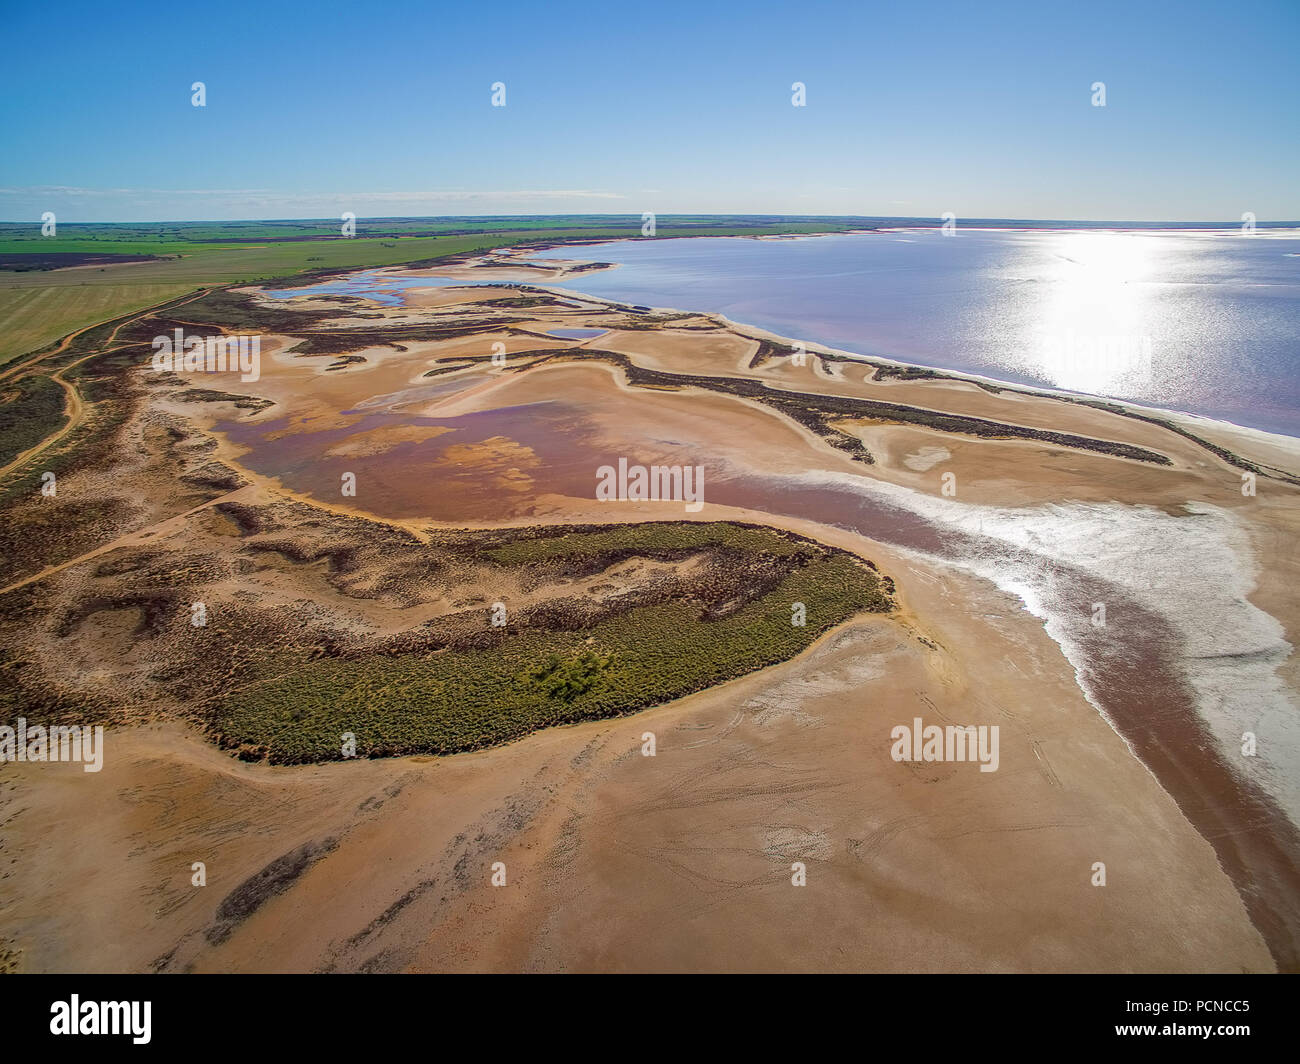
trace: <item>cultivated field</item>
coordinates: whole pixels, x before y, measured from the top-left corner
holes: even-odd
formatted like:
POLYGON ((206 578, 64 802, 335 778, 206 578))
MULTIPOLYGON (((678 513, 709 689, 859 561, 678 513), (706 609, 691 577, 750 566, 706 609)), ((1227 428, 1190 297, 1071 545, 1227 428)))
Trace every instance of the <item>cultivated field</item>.
MULTIPOLYGON (((70 331, 143 309, 183 294, 194 287, 186 283, 118 283, 77 280, 76 283, 38 284, 0 282, 0 366, 18 356, 40 349, 70 331)), ((72 271, 65 279, 72 281, 72 271)))
MULTIPOLYGON (((641 220, 578 216, 549 218, 465 220, 359 219, 354 239, 341 236, 339 222, 235 223, 195 223, 144 225, 59 225, 56 237, 42 238, 39 225, 0 224, 0 362, 40 349, 71 330, 152 305, 192 289, 208 285, 265 280, 351 267, 382 266, 428 261, 464 253, 543 240, 604 240, 641 234, 641 220), (82 257, 92 265, 44 269, 51 256, 66 262, 82 257), (131 259, 152 256, 144 261, 104 262, 106 255, 131 259)), ((848 229, 862 220, 723 219, 663 216, 655 234, 660 237, 801 234, 848 229)))

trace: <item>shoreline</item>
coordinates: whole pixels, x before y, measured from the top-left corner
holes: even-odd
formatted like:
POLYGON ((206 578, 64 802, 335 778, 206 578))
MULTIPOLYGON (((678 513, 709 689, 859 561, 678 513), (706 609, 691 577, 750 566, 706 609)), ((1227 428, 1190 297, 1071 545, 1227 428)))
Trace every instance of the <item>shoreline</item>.
MULTIPOLYGON (((1238 779, 1239 793, 1248 796, 1242 811, 1243 820, 1237 823, 1233 815, 1224 819, 1196 788, 1203 775, 1182 754, 1190 740, 1170 738, 1181 730, 1171 724, 1162 731, 1154 731, 1141 723, 1141 715, 1130 705, 1124 711, 1125 726, 1114 716, 1108 698, 1099 697, 1096 687, 1096 663, 1079 658, 1079 648, 1069 632, 1063 629, 1059 605, 1046 612, 1020 594, 1003 579, 997 579, 982 566, 962 566, 988 580, 1002 592, 1016 595, 1023 611, 1041 623, 1069 666, 1077 689, 1110 730, 1120 739, 1139 764, 1165 787, 1164 776, 1169 776, 1170 793, 1178 795, 1185 814, 1212 838, 1217 840, 1216 847, 1226 847, 1221 854, 1222 868, 1234 870, 1233 879, 1241 885, 1243 896, 1253 891, 1251 876, 1243 870, 1241 848, 1248 845, 1257 847, 1254 857, 1246 857, 1246 865, 1260 872, 1257 862, 1270 869, 1265 875, 1290 883, 1287 839, 1294 835, 1294 824, 1283 808, 1283 798, 1254 774, 1238 771, 1218 742, 1212 742, 1214 768, 1206 778, 1219 781, 1221 805, 1232 806, 1224 796, 1238 791, 1222 790, 1226 772, 1238 779), (1276 811, 1278 831, 1271 835, 1262 829, 1261 818, 1266 822, 1271 818, 1263 813, 1268 805, 1276 811), (1262 831, 1257 840, 1247 838, 1253 830, 1262 831), (1162 767, 1159 773, 1151 764, 1152 756, 1162 767), (1093 673, 1092 681, 1088 675, 1090 665, 1093 673)), ((1219 728, 1205 691, 1193 683, 1194 695, 1188 699, 1186 727, 1201 737, 1196 742, 1207 741, 1219 728)), ((531 291, 542 291, 565 300, 581 300, 595 306, 627 310, 630 304, 543 283, 497 282, 507 287, 524 287, 531 291)), ((754 341, 784 338, 760 328, 733 323, 723 315, 691 311, 674 311, 681 314, 710 321, 742 338, 754 341)), ((1041 401, 1069 402, 1096 410, 1098 405, 1082 402, 1074 396, 1020 386, 1002 386, 999 390, 1041 401)), ((1261 925, 1273 928, 1269 936, 1272 941, 1288 941, 1291 936, 1279 929, 1279 919, 1285 926, 1287 908, 1275 900, 1272 909, 1261 914, 1261 925)), ((1243 595, 1254 595, 1258 590, 1258 571, 1252 572, 1251 560, 1234 550, 1233 572, 1241 571, 1246 582, 1242 589, 1243 595)), ((1153 422, 1164 430, 1177 432, 1177 428, 1152 417, 1144 417, 1146 410, 1136 404, 1107 402, 1108 406, 1120 408, 1106 412, 1132 417, 1140 421, 1153 422)), ((1167 660, 1175 668, 1180 683, 1191 683, 1192 678, 1185 669, 1193 656, 1190 644, 1180 638, 1178 652, 1167 660)), ((1173 632, 1176 627, 1170 620, 1167 612, 1178 604, 1164 593, 1172 589, 1162 585, 1158 597, 1161 601, 1147 604, 1173 632)), ((908 365, 885 359, 870 359, 845 351, 842 356, 856 364, 908 365)), ((1190 424, 1203 431, 1216 428, 1214 420, 1188 414, 1183 424, 1190 424)), ((1290 439, 1260 430, 1248 430, 1259 440, 1285 442, 1290 439)), ((993 514, 998 509, 976 507, 957 523, 965 524, 979 513, 993 514)), ((972 376, 953 373, 944 375, 965 384, 978 384, 972 376)), ((1193 436, 1190 442, 1213 453, 1215 445, 1193 436)), ((1278 959, 1285 967, 1294 964, 1294 954, 1284 953, 1278 959)), ((815 356, 822 352, 837 353, 834 348, 819 346, 808 351, 815 356)), ((414 308, 420 304, 401 291, 402 303, 414 308)), ((1217 423, 1226 431, 1243 431, 1230 423, 1217 423)), ((662 331, 668 338, 673 335, 672 323, 666 323, 662 331)), ((1272 621, 1275 617, 1265 609, 1260 613, 1272 621)), ((1140 536, 1149 551, 1154 544, 1140 536)), ((877 537, 868 535, 874 545, 881 542, 877 537)), ((1121 504, 1123 514, 1132 508, 1121 504)), ((1036 508, 1043 512, 1050 510, 1051 506, 1036 508)), ((557 263, 557 269, 563 269, 563 263, 557 263)), ((462 285, 466 289, 480 286, 462 285)), ((1097 416, 1105 416, 1100 408, 1097 416)))
MULTIPOLYGON (((764 330, 743 327, 738 329, 727 327, 738 336, 749 339, 757 339, 773 335, 764 330)), ((1077 652, 1072 650, 1068 639, 1058 642, 1065 657, 1077 666, 1078 662, 1077 652)), ((583 296, 583 300, 588 300, 593 306, 608 306, 621 307, 626 305, 600 297, 589 297, 583 296)), ((1053 395, 1045 395, 1029 390, 1007 389, 1010 391, 1042 400, 1055 399, 1059 401, 1061 397, 1053 395)), ((981 508, 977 503, 976 508, 971 511, 972 514, 979 513, 986 513, 991 516, 1004 508, 996 507, 990 508, 986 506, 981 508)), ((407 307, 418 306, 418 301, 414 301, 408 298, 406 293, 400 293, 403 302, 407 307)), ((526 286, 530 290, 543 290, 554 293, 554 289, 541 285, 530 284, 526 286)), ((1208 724, 1211 718, 1206 716, 1203 704, 1198 709, 1198 716, 1208 724)), ((713 321, 724 320, 722 316, 697 314, 692 316, 703 317, 713 321)), ((447 287, 469 290, 480 286, 466 285, 452 285, 447 287)), ((1203 441, 1198 439, 1193 441, 1198 448, 1213 446, 1203 441)), ((1104 715, 1108 713, 1105 706, 1094 702, 1095 708, 1104 715)), ((566 290, 562 290, 561 294, 567 298, 575 298, 566 290)), ((1030 613, 1034 612, 1027 601, 1024 606, 1030 613)), ((1051 621, 1050 617, 1040 617, 1040 620, 1051 621)), ((671 335, 671 326, 664 331, 671 335)), ((1241 557, 1240 561, 1245 565, 1247 560, 1241 557)), ((1159 609, 1162 614, 1167 608, 1167 603, 1165 608, 1159 609)), ((938 515, 930 513, 930 517, 934 518, 938 515)), ((915 504, 913 504, 909 509, 915 509, 915 504)), ((922 506, 922 513, 927 507, 922 506)), ((918 498, 917 503, 922 502, 918 498)), ((1090 696, 1089 701, 1093 700, 1090 696)))
MULTIPOLYGON (((1300 467, 1300 428, 1294 435, 1256 427, 1172 407, 1163 407, 1096 393, 1080 392, 1002 379, 968 371, 897 359, 886 355, 867 354, 818 343, 808 343, 753 324, 732 319, 717 311, 667 306, 649 306, 650 312, 707 316, 756 339, 768 339, 790 344, 804 343, 810 356, 821 352, 867 364, 877 363, 901 369, 925 370, 939 377, 995 387, 1010 391, 1071 401, 1095 401, 1116 404, 1146 415, 1162 415, 1237 432, 1263 435, 1271 441, 1291 441, 1296 449, 1296 460, 1300 467)), ((633 304, 564 287, 556 288, 553 283, 540 282, 529 286, 547 290, 551 295, 569 295, 629 310, 633 304)), ((817 234, 797 234, 778 239, 807 240, 838 236, 910 231, 930 231, 939 227, 908 227, 895 230, 878 229, 817 234)), ((528 256, 549 247, 495 249, 491 254, 503 258, 517 258, 536 266, 528 256)), ((629 243, 648 238, 620 237, 607 240, 576 243, 554 243, 549 248, 586 247, 617 243, 629 243)), ((1089 229, 991 229, 969 229, 968 231, 1047 232, 1106 232, 1105 228, 1089 229)), ((1179 233, 1198 232, 1230 234, 1232 230, 1212 229, 1200 230, 1112 229, 1117 232, 1179 233)), ((600 272, 617 268, 623 264, 577 259, 555 261, 558 269, 567 260, 601 267, 582 272, 600 272)), ((718 240, 756 240, 773 238, 738 235, 729 237, 711 237, 718 240)), ((1300 239, 1300 229, 1288 228, 1275 231, 1293 234, 1287 239, 1300 239)), ((664 240, 707 239, 703 237, 668 237, 664 240)), ((401 271, 404 267, 383 267, 384 270, 401 271)))
MULTIPOLYGON (((804 343, 810 357, 824 354, 866 365, 881 365, 903 370, 924 370, 938 379, 948 379, 1027 395, 1077 403, 1109 403, 1132 411, 1135 416, 1164 416, 1196 425, 1264 438, 1259 442, 1276 445, 1280 443, 1294 448, 1298 475, 1300 471, 1300 436, 1278 432, 1176 408, 1148 405, 1134 400, 1018 382, 967 371, 902 360, 885 355, 865 354, 820 343, 811 344, 751 323, 731 319, 721 312, 669 306, 645 306, 555 285, 555 279, 544 281, 525 278, 476 282, 438 272, 464 268, 466 263, 485 258, 518 259, 518 263, 501 262, 499 269, 538 268, 560 273, 597 273, 619 268, 622 264, 590 259, 532 261, 538 251, 633 242, 644 239, 630 236, 499 248, 484 252, 459 253, 442 262, 377 266, 323 271, 310 279, 311 283, 292 288, 267 282, 233 286, 237 288, 291 290, 295 295, 282 298, 312 298, 308 290, 336 279, 363 274, 421 273, 446 278, 446 288, 524 288, 547 292, 552 296, 583 300, 632 313, 658 313, 707 317, 749 338, 770 340, 789 345, 804 343), (565 271, 566 263, 582 263, 582 271, 565 271)), ((660 238, 666 240, 809 240, 848 235, 869 235, 892 230, 866 230, 788 235, 776 237, 749 235, 717 236, 679 236, 660 238)), ((408 289, 395 289, 394 294, 407 308, 418 309, 407 298, 408 289)), ((1049 232, 1045 229, 990 230, 999 231, 1049 232)), ((1140 230, 1131 232, 1186 232, 1190 230, 1140 230)), ((1286 230, 1300 240, 1300 228, 1286 230)), ((1097 232, 1105 229, 1081 229, 1077 232, 1097 232)), ((1229 230, 1215 229, 1191 231, 1225 232, 1229 230)))

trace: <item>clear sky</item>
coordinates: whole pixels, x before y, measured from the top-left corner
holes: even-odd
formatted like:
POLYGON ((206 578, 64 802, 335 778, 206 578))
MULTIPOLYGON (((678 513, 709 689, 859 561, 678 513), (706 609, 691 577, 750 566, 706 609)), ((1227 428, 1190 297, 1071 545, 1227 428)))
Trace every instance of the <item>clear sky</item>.
POLYGON ((409 215, 552 213, 782 213, 1130 220, 1300 219, 1300 0, 1231 2, 837 3, 647 3, 480 0, 459 2, 55 3, 5 0, 0 9, 6 55, 0 67, 0 219, 25 222, 53 209, 62 222, 409 215), (194 81, 206 82, 206 108, 190 105, 194 81), (795 81, 806 83, 806 107, 790 104, 795 81), (491 106, 491 85, 506 85, 506 107, 491 106), (1106 107, 1091 105, 1096 81, 1105 82, 1106 107))

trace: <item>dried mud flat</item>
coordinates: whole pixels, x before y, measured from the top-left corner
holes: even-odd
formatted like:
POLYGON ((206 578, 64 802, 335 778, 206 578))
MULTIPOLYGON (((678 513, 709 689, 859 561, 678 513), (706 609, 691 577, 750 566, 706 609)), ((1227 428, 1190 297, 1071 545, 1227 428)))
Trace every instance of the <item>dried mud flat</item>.
MULTIPOLYGON (((315 298, 282 303, 236 291, 134 325, 88 367, 117 419, 111 442, 60 475, 58 500, 10 498, 4 518, 12 534, 0 595, 12 715, 59 716, 95 706, 111 727, 102 773, 67 765, 0 765, 0 943, 19 970, 308 971, 490 970, 1273 971, 1276 962, 1212 847, 1079 690, 1070 663, 1020 602, 972 575, 838 527, 826 515, 769 513, 741 496, 691 515, 650 504, 597 505, 590 494, 594 454, 709 463, 731 481, 825 469, 937 493, 940 472, 955 470, 975 501, 1007 506, 1101 499, 1171 508, 1198 497, 1241 512, 1264 569, 1256 600, 1295 635, 1294 557, 1268 548, 1294 533, 1299 495, 1273 444, 1253 456, 1246 438, 1228 458, 1182 433, 1115 413, 956 381, 884 378, 828 357, 797 368, 773 341, 701 315, 655 317, 524 288, 410 290, 402 307, 315 298), (551 727, 487 750, 296 766, 266 764, 257 743, 226 743, 243 761, 205 740, 214 689, 237 699, 244 658, 197 651, 187 612, 198 588, 230 650, 345 644, 379 658, 439 625, 441 645, 485 637, 487 607, 501 595, 514 611, 663 597, 704 610, 737 608, 721 559, 702 551, 490 583, 453 528, 514 529, 683 519, 776 527, 873 562, 895 588, 889 612, 839 621, 796 657, 629 716, 551 727), (147 337, 186 325, 264 330, 262 380, 158 377, 146 369, 147 337), (1001 768, 890 761, 890 728, 920 715, 928 722, 1001 726, 1001 768), (1250 501, 1237 490, 1244 461, 1269 489, 1250 501), (519 412, 554 410, 559 421, 544 433, 519 412), (608 330, 585 342, 548 335, 572 327, 608 330), (339 496, 339 469, 357 472, 358 496, 339 496), (1094 861, 1106 862, 1108 886, 1090 885, 1094 861), (712 572, 718 589, 711 607, 698 578, 712 572), (190 885, 194 861, 206 864, 207 886, 190 885), (794 863, 807 866, 807 887, 791 886, 794 863), (642 756, 644 732, 656 735, 656 756, 642 756), (491 885, 494 863, 505 863, 506 886, 491 885)), ((1295 690, 1295 661, 1278 670, 1295 690)))

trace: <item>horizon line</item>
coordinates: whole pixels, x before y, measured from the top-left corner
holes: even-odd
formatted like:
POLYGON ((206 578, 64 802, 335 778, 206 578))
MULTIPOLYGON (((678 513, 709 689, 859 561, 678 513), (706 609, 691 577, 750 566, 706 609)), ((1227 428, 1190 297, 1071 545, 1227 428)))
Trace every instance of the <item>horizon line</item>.
MULTIPOLYGON (((944 221, 943 216, 915 215, 883 215, 753 212, 731 213, 667 211, 655 212, 656 218, 804 220, 808 221, 935 222, 936 226, 944 221)), ((1243 220, 1173 219, 1115 219, 1024 217, 984 215, 965 216, 966 225, 976 222, 997 222, 1044 225, 1191 226, 1219 229, 1240 228, 1243 220)), ((642 212, 513 213, 502 212, 470 215, 442 214, 356 215, 356 222, 392 222, 409 221, 562 218, 600 218, 641 220, 642 212)), ((60 226, 135 226, 264 224, 318 222, 333 224, 339 220, 332 216, 314 215, 295 217, 204 218, 106 221, 60 221, 60 226)), ((1300 219, 1270 221, 1254 219, 1255 228, 1281 228, 1300 227, 1300 219)), ((0 219, 0 226, 40 226, 41 218, 31 219, 0 219)), ((962 224, 962 216, 957 216, 958 226, 962 224)))

